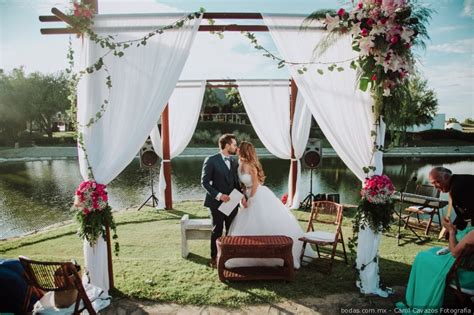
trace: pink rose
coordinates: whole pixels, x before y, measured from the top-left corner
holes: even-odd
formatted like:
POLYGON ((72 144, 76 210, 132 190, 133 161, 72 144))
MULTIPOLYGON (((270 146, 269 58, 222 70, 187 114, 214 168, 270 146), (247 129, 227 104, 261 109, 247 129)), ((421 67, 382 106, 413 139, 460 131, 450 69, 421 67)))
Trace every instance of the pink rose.
POLYGON ((357 8, 359 10, 361 10, 363 7, 363 3, 361 0, 359 3, 358 1, 357 8))
POLYGON ((371 78, 372 81, 376 81, 377 79, 377 75, 375 74, 373 74, 371 78))
POLYGON ((368 35, 368 30, 366 28, 362 28, 361 30, 361 34, 364 38, 365 37, 368 35))
POLYGON ((83 208, 83 214, 88 215, 90 212, 88 208, 83 208))
POLYGON ((340 8, 337 13, 338 16, 342 18, 346 12, 345 10, 346 9, 340 8))
POLYGON ((399 40, 398 36, 396 35, 395 35, 391 37, 390 41, 392 45, 396 44, 399 40))
POLYGON ((374 24, 374 20, 372 19, 368 19, 367 21, 367 25, 370 27, 374 24))

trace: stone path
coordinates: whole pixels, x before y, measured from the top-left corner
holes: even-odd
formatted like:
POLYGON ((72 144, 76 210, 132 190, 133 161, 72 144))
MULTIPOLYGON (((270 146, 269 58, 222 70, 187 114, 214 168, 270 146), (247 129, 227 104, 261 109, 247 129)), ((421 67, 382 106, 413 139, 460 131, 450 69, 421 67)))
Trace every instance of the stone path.
POLYGON ((241 314, 267 314, 271 315, 294 314, 375 314, 395 314, 395 302, 402 300, 404 295, 405 288, 401 287, 394 287, 395 293, 388 298, 383 298, 372 296, 364 296, 358 293, 345 293, 329 295, 325 297, 310 297, 298 300, 287 300, 276 303, 268 304, 246 306, 238 309, 210 306, 199 306, 155 303, 150 301, 141 301, 123 298, 115 298, 110 306, 99 313, 109 315, 115 314, 120 315, 130 314, 134 315, 149 314, 159 314, 188 315, 197 314, 208 315, 241 314))

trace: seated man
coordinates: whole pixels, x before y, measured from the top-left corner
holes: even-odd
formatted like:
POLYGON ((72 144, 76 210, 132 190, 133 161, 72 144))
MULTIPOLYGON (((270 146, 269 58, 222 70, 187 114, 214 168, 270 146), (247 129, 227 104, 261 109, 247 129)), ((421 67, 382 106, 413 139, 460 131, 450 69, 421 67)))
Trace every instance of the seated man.
MULTIPOLYGON (((398 302, 396 306, 400 313, 407 314, 424 314, 423 309, 428 313, 438 311, 442 306, 446 284, 446 277, 457 256, 459 255, 467 244, 474 244, 474 227, 469 227, 461 231, 457 232, 456 227, 452 224, 448 218, 443 218, 443 226, 449 231, 449 251, 440 251, 441 247, 435 247, 425 251, 418 253, 412 266, 409 280, 406 291, 404 302, 398 302)), ((474 290, 474 273, 466 271, 459 274, 459 278, 461 286, 474 290)))
MULTIPOLYGON (((23 313, 23 305, 27 289, 27 284, 23 276, 24 269, 18 259, 14 259, 4 260, 0 258, 0 313, 12 313, 19 314, 23 313)), ((36 297, 33 296, 30 302, 30 310, 36 301, 36 297)))

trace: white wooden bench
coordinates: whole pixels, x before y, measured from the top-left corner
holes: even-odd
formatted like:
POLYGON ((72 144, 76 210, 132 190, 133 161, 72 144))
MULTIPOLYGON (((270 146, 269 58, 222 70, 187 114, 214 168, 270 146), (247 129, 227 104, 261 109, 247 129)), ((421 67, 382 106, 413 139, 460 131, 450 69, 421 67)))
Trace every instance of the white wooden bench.
POLYGON ((189 255, 188 244, 188 240, 210 240, 211 236, 212 228, 212 223, 211 219, 189 219, 189 215, 185 214, 181 219, 181 247, 182 257, 185 258, 189 255))

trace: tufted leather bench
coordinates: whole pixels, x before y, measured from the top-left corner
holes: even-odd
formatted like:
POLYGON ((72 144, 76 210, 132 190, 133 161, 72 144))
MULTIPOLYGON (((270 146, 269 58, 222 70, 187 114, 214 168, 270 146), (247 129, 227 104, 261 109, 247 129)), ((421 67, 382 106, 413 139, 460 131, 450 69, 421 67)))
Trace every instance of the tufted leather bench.
POLYGON ((222 237, 217 240, 218 254, 217 260, 219 278, 222 282, 227 280, 234 281, 261 280, 281 280, 292 281, 295 277, 292 250, 293 240, 288 236, 226 236, 222 237), (233 258, 280 258, 284 260, 284 265, 280 267, 245 267, 231 268, 227 269, 224 262, 233 258))

